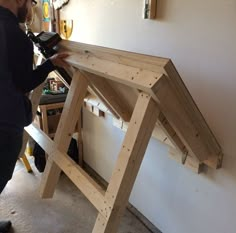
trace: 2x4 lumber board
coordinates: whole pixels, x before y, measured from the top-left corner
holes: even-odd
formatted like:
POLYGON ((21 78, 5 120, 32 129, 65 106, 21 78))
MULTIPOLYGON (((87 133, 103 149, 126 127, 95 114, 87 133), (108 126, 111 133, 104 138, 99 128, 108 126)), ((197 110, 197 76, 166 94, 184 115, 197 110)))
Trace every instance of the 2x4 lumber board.
POLYGON ((101 77, 85 72, 86 76, 94 87, 94 88, 98 89, 97 90, 104 99, 106 99, 109 104, 116 113, 125 121, 129 122, 132 114, 132 111, 126 103, 126 102, 115 90, 107 81, 107 80, 101 77))
POLYGON ((120 151, 117 162, 105 195, 104 208, 100 210, 92 233, 113 233, 117 232, 118 225, 128 202, 129 197, 134 183, 140 167, 149 141, 159 113, 159 111, 156 104, 149 94, 140 93, 132 116, 131 121, 120 151), (105 212, 105 219, 103 216, 105 212))
POLYGON ((75 54, 71 53, 71 54, 66 60, 69 64, 77 68, 82 70, 114 81, 120 83, 127 85, 136 89, 138 89, 151 94, 155 93, 158 85, 159 80, 164 76, 162 73, 158 73, 143 69, 120 64, 106 60, 100 59, 96 57, 91 55, 81 54, 75 54))
POLYGON ((93 45, 76 42, 66 40, 62 40, 59 44, 59 46, 60 50, 64 51, 65 50, 75 52, 80 54, 84 54, 96 56, 98 58, 118 63, 139 68, 151 70, 158 73, 162 73, 164 71, 163 68, 169 61, 171 59, 163 58, 155 56, 140 54, 132 52, 125 51, 109 48, 93 45))
MULTIPOLYGON (((83 104, 84 98, 87 92, 88 83, 86 78, 84 78, 82 74, 77 71, 74 75, 72 81, 66 100, 64 106, 62 113, 57 129, 54 140, 57 145, 58 149, 62 152, 66 152, 69 146, 72 135, 75 129, 76 123, 78 120, 83 104)), ((61 170, 49 155, 43 176, 41 184, 40 191, 41 197, 46 198, 50 198, 54 195, 55 188, 59 178, 61 170)))
POLYGON ((217 140, 211 130, 192 97, 185 85, 176 69, 173 64, 172 61, 168 61, 164 68, 174 89, 181 100, 186 111, 192 120, 192 124, 196 127, 199 132, 199 134, 204 141, 211 153, 212 154, 211 158, 203 162, 211 167, 217 168, 220 168, 222 164, 223 153, 221 148, 217 140))
POLYGON ((97 184, 85 171, 70 158, 67 154, 62 152, 58 150, 58 147, 53 140, 40 129, 37 125, 34 123, 27 127, 26 126, 26 130, 29 135, 44 149, 51 159, 53 161, 59 166, 68 177, 78 188, 87 198, 98 210, 104 207, 104 196, 105 192, 102 187, 97 184))
POLYGON ((194 126, 189 116, 183 107, 183 104, 179 101, 178 97, 173 90, 173 88, 170 84, 168 79, 162 79, 162 80, 159 86, 160 87, 156 94, 160 102, 160 108, 163 113, 170 124, 176 132, 178 136, 181 140, 185 146, 188 154, 193 155, 201 162, 205 161, 211 154, 198 131, 194 126))
POLYGON ((118 119, 120 118, 118 114, 113 110, 109 103, 98 91, 94 86, 90 85, 88 88, 89 92, 94 95, 98 97, 108 109, 112 115, 118 119))

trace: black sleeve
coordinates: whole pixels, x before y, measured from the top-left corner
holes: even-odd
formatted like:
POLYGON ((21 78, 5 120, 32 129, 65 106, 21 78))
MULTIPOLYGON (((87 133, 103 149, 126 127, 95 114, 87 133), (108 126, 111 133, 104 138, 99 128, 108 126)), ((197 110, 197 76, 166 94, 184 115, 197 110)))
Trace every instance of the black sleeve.
POLYGON ((13 26, 8 25, 7 32, 7 36, 8 58, 9 70, 12 74, 13 81, 18 89, 19 89, 25 93, 31 91, 39 85, 46 79, 48 74, 55 69, 55 68, 50 60, 48 60, 34 70, 33 69, 33 47, 32 43, 22 30, 16 25, 11 25, 13 26))
POLYGON ((28 92, 34 89, 43 82, 44 82, 48 75, 51 71, 55 70, 55 68, 51 61, 48 59, 41 65, 37 66, 37 67, 34 71, 32 68, 32 72, 30 72, 23 77, 26 77, 18 81, 20 82, 15 84, 25 92, 28 92))

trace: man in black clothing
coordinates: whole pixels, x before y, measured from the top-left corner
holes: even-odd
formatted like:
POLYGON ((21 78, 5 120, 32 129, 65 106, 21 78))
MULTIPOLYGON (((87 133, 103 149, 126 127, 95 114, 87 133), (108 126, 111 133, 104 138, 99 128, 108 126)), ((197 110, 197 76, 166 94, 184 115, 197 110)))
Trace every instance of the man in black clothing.
MULTIPOLYGON (((33 45, 24 32, 20 29, 19 24, 25 22, 28 14, 31 10, 32 4, 32 0, 0 0, 0 106, 1 110, 0 119, 0 194, 10 179, 11 179, 17 158, 21 149, 23 132, 24 127, 30 123, 31 105, 25 94, 32 90, 44 81, 49 73, 55 69, 55 66, 65 67, 67 64, 63 59, 67 57, 67 54, 56 54, 34 70, 33 69, 33 45)), ((0 233, 4 233, 8 232, 11 226, 11 221, 0 221, 0 233)))

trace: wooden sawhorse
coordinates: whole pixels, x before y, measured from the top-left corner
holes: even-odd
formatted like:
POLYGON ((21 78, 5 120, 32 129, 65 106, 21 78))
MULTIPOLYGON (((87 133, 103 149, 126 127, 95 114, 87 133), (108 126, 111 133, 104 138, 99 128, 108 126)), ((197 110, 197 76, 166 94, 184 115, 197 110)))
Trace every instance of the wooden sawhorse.
POLYGON ((116 233, 141 164, 150 138, 156 122, 160 124, 182 158, 183 163, 192 162, 196 167, 202 164, 216 169, 221 166, 223 154, 219 145, 178 74, 172 62, 168 59, 136 54, 68 41, 62 41, 59 46, 63 50, 69 50, 75 52, 67 59, 69 64, 76 68, 67 97, 59 124, 53 141, 41 130, 34 124, 24 129, 46 152, 49 156, 41 184, 40 193, 43 198, 52 198, 61 170, 66 174, 95 207, 99 211, 92 233, 116 233), (67 156, 66 152, 82 108, 84 99, 88 89, 93 91, 102 101, 114 115, 129 123, 127 131, 119 153, 117 161, 107 189, 103 190, 85 171, 67 156))

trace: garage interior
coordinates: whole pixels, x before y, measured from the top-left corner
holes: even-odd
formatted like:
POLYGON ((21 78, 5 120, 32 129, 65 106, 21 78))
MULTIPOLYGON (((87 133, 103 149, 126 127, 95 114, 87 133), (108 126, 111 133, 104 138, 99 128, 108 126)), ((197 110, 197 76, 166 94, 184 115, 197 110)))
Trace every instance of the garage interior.
MULTIPOLYGON (((35 119, 31 125, 25 128, 24 145, 12 179, 0 197, 0 219, 10 218, 16 233, 58 232, 103 233, 145 233, 151 232, 176 233, 199 232, 203 233, 234 232, 235 222, 233 218, 235 210, 235 145, 234 141, 236 129, 234 101, 236 97, 233 63, 236 59, 234 41, 236 33, 232 23, 236 17, 235 12, 236 6, 234 1, 216 1, 207 0, 204 4, 186 1, 145 0, 129 1, 78 1, 74 0, 54 1, 44 0, 33 7, 31 18, 23 30, 31 30, 37 38, 41 39, 46 36, 57 40, 54 49, 58 52, 68 51, 70 55, 66 60, 71 67, 63 71, 59 70, 50 74, 46 82, 33 91, 31 95, 35 119), (46 163, 40 172, 34 153, 36 144, 43 149, 46 163), (73 137, 76 141, 76 158, 68 154, 73 137)), ((41 44, 35 44, 35 66, 40 64, 48 57, 40 48, 41 44)))

